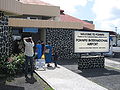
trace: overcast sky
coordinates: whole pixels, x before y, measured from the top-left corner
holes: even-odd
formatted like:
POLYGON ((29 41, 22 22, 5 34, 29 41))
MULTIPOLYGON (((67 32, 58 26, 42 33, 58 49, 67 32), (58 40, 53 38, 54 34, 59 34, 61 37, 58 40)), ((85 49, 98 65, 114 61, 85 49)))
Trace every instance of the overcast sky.
POLYGON ((60 6, 60 8, 64 10, 65 12, 65 13, 78 18, 82 20, 89 20, 93 21, 95 25, 95 29, 104 30, 115 31, 115 27, 117 27, 117 32, 120 33, 120 0, 40 0, 48 3, 49 3, 53 5, 60 6))

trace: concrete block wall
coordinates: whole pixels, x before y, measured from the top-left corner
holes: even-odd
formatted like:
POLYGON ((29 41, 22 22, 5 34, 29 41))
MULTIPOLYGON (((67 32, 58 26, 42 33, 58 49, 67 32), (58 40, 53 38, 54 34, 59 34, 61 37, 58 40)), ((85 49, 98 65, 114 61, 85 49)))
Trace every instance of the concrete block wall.
POLYGON ((55 29, 53 28, 49 28, 47 29, 46 30, 46 42, 50 41, 54 49, 58 51, 59 57, 61 59, 74 59, 72 58, 76 59, 74 58, 79 58, 80 55, 78 54, 74 54, 74 31, 76 30, 72 29, 65 29, 59 28, 55 29))
POLYGON ((79 70, 84 69, 98 68, 104 68, 104 63, 105 59, 104 56, 87 56, 85 57, 81 57, 78 61, 78 69, 81 69, 79 70))
POLYGON ((0 11, 0 59, 10 55, 12 52, 12 33, 11 29, 8 25, 8 17, 4 15, 4 12, 0 11))

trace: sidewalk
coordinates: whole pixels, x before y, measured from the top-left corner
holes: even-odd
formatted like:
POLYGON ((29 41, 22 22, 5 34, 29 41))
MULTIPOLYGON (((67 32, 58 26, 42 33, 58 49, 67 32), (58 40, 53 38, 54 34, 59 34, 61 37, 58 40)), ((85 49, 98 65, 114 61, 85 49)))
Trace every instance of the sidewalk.
POLYGON ((60 68, 53 68, 54 65, 52 65, 52 67, 46 69, 46 71, 40 70, 41 71, 36 70, 38 71, 34 71, 44 80, 55 90, 107 90, 107 89, 87 79, 82 76, 75 73, 59 65, 60 68))

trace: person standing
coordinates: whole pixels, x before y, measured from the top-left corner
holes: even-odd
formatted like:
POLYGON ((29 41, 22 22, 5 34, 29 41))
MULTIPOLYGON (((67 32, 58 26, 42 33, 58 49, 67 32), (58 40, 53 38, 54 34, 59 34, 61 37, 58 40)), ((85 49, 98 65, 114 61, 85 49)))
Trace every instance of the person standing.
POLYGON ((58 55, 58 51, 53 50, 52 57, 53 55, 53 60, 55 67, 57 67, 58 55))
POLYGON ((40 59, 42 55, 42 44, 41 46, 40 42, 41 44, 40 39, 37 43, 36 47, 36 51, 35 51, 37 54, 37 59, 40 59))
POLYGON ((43 41, 41 41, 42 49, 42 55, 44 52, 45 45, 43 41))
POLYGON ((47 45, 45 45, 45 60, 47 64, 48 67, 50 67, 50 63, 52 62, 52 45, 51 47, 50 43, 49 41, 47 45))
POLYGON ((18 40, 14 40, 16 41, 13 41, 13 54, 17 54, 18 56, 19 52, 19 50, 18 46, 19 48, 18 40))
POLYGON ((24 51, 25 57, 25 77, 28 78, 27 76, 28 74, 28 64, 30 61, 30 67, 31 77, 33 77, 33 57, 34 53, 33 46, 34 48, 34 43, 32 39, 32 37, 25 37, 27 38, 23 38, 25 46, 25 53, 24 51))

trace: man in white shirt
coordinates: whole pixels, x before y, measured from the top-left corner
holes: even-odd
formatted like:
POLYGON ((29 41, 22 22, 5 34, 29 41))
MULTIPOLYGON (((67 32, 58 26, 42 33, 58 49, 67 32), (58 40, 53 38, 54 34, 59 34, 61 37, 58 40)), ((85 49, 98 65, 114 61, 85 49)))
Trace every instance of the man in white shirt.
POLYGON ((34 48, 34 43, 32 39, 32 37, 27 37, 22 40, 24 40, 25 48, 25 53, 24 51, 25 57, 25 76, 27 79, 28 71, 28 63, 30 62, 31 73, 31 77, 33 77, 33 57, 34 53, 33 46, 34 48))

